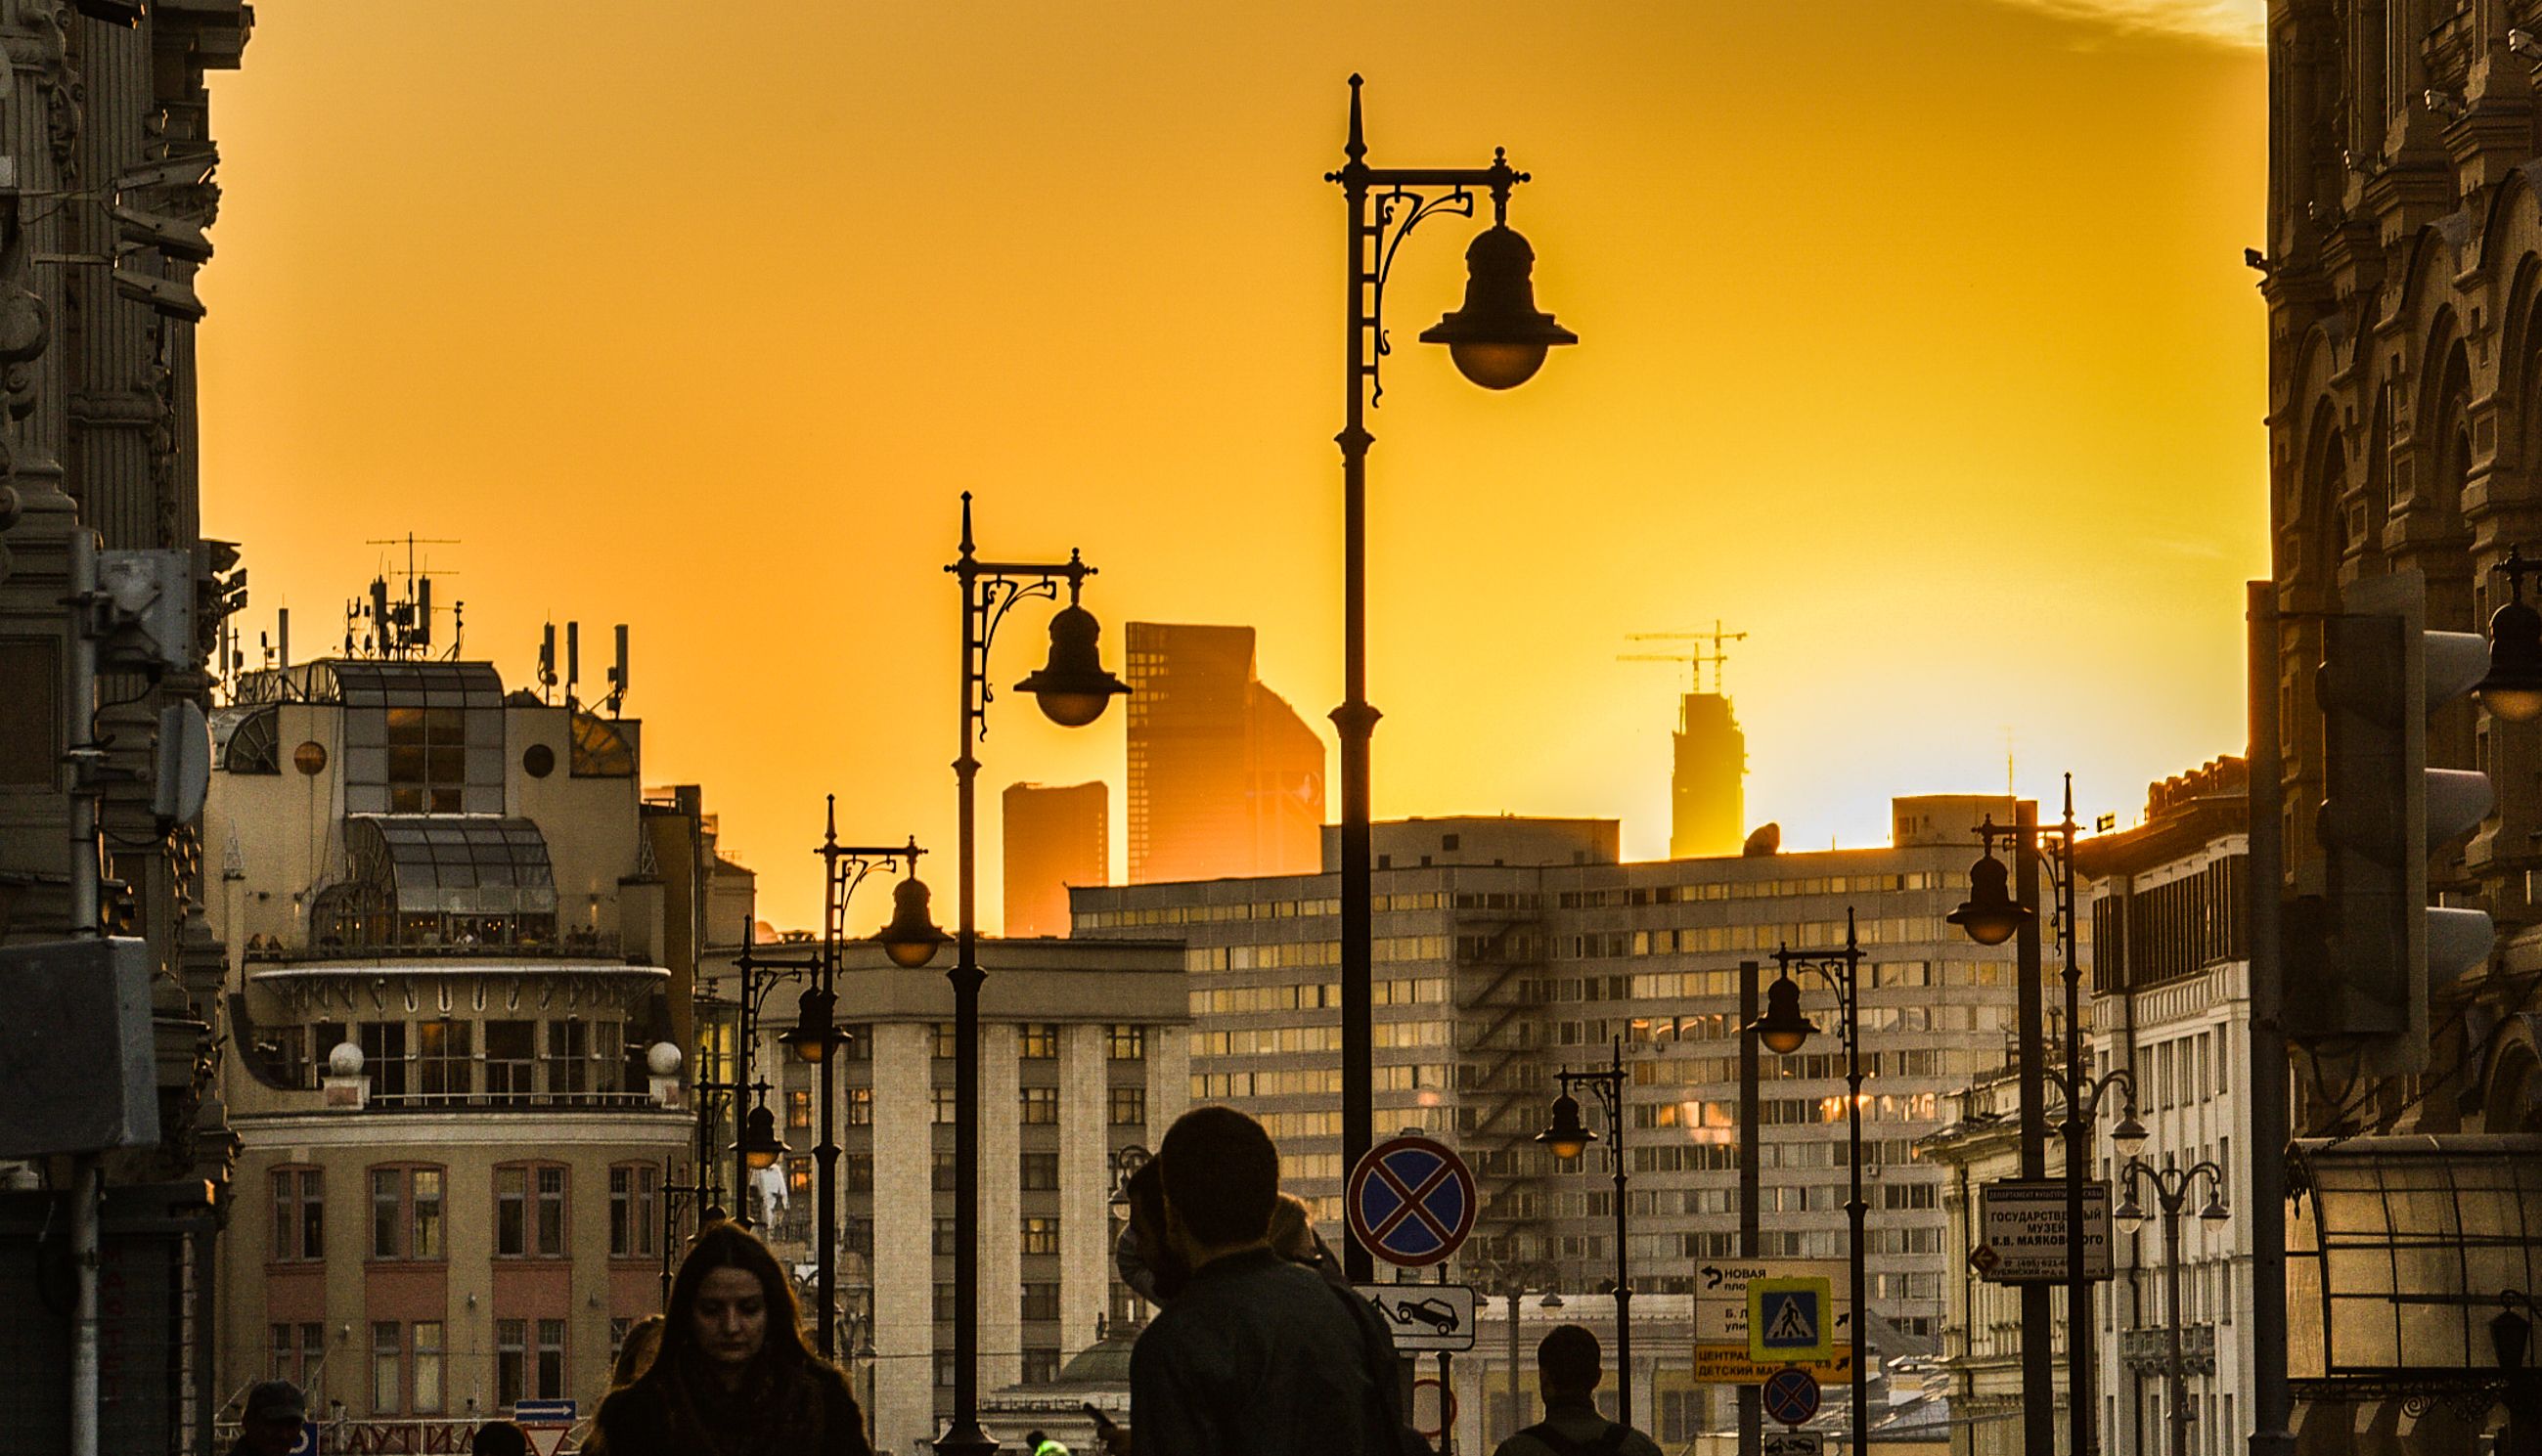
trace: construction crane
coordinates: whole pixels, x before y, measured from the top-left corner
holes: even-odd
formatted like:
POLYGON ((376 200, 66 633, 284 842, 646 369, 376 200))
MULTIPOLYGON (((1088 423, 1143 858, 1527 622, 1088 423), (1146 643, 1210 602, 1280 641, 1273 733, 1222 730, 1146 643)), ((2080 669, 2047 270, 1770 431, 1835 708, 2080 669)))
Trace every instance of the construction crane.
POLYGON ((1692 674, 1689 692, 1702 692, 1702 669, 1708 664, 1713 670, 1713 694, 1726 695, 1723 680, 1727 643, 1746 640, 1747 632, 1730 633, 1724 630, 1722 622, 1717 619, 1711 631, 1631 633, 1625 635, 1629 641, 1682 641, 1698 644, 1709 644, 1709 650, 1700 645, 1666 653, 1652 652, 1619 654, 1616 660, 1687 663, 1692 674))

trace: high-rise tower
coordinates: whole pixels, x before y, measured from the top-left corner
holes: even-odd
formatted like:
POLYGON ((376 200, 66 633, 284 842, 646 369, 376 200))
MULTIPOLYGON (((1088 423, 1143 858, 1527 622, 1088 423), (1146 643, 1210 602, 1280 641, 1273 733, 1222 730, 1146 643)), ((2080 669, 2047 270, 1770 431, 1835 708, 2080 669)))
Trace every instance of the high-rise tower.
POLYGON ((1127 676, 1133 690, 1128 712, 1128 873, 1131 883, 1313 872, 1319 862, 1319 837, 1324 808, 1325 745, 1289 704, 1255 678, 1252 627, 1129 622, 1127 676))
POLYGON ((1618 660, 1682 663, 1691 669, 1690 691, 1682 696, 1680 722, 1673 741, 1671 859, 1737 854, 1743 847, 1745 740, 1722 682, 1728 642, 1744 640, 1747 634, 1727 632, 1718 620, 1710 631, 1627 634, 1632 641, 1683 641, 1694 645, 1675 651, 1622 654, 1618 660), (1712 691, 1703 691, 1703 669, 1712 667, 1712 691))
POLYGON ((1004 791, 1004 934, 1009 938, 1068 935, 1070 927, 1069 888, 1102 886, 1108 883, 1108 787, 1102 781, 1065 786, 1014 783, 1004 791))
POLYGON ((1689 858, 1738 853, 1743 842, 1745 739, 1726 693, 1697 692, 1682 695, 1680 726, 1674 735, 1670 858, 1689 858))

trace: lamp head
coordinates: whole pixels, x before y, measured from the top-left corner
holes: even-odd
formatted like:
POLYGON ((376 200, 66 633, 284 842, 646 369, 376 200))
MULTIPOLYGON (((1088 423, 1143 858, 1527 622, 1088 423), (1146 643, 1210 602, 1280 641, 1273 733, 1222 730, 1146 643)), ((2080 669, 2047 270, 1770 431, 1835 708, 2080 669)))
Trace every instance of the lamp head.
POLYGON ((2518 1372, 2524 1368, 2525 1356, 2531 1333, 2531 1322, 2514 1308, 2510 1307, 2503 1310, 2488 1323, 2495 1357, 2500 1369, 2518 1372))
POLYGON ((1799 1050, 1818 1029, 1800 1010, 1800 986, 1785 973, 1768 988, 1766 1010, 1749 1029, 1755 1032, 1765 1049, 1779 1056, 1788 1056, 1799 1050))
POLYGON ((1984 855, 1972 866, 1970 898, 1944 919, 1961 926, 1976 944, 1998 945, 2010 939, 2027 921, 2035 917, 2035 912, 2015 900, 2008 889, 2008 868, 1994 856, 1990 843, 1984 855))
POLYGON ((2488 673, 2475 689, 2485 708, 2496 718, 2522 723, 2542 716, 2542 612, 2521 600, 2520 595, 2498 609, 2490 622, 2490 664, 2488 673))
POLYGON ((947 937, 933 923, 930 909, 931 893, 928 887, 913 875, 897 882, 894 887, 894 912, 892 920, 874 936, 894 965, 915 970, 928 964, 947 937))
POLYGON ((2137 1232, 2146 1220, 2146 1212, 2131 1193, 2112 1214, 2121 1232, 2131 1234, 2137 1232))
POLYGON ((1074 603, 1053 616, 1050 625, 1051 651, 1046 665, 1016 685, 1016 691, 1033 694, 1047 718, 1062 727, 1083 727, 1101 717, 1111 695, 1129 692, 1129 687, 1102 667, 1098 647, 1100 625, 1090 613, 1074 603))
POLYGON ((2219 1194, 2212 1195, 2198 1216, 2205 1221, 2212 1223, 2221 1223, 2229 1220, 2230 1212, 2219 1194))
POLYGON ((2149 1136, 2148 1131, 2138 1120, 2133 1110, 2130 1109, 2112 1129, 2110 1136, 2114 1146, 2123 1156, 2131 1156, 2145 1144, 2149 1136))
POLYGON ((1579 1158, 1598 1135, 1582 1124, 1579 1103, 1567 1092, 1556 1098, 1551 1109, 1551 1126, 1535 1135, 1535 1141, 1545 1145, 1557 1158, 1567 1161, 1579 1158))
POLYGON ((827 1061, 849 1038, 835 1024, 835 994, 815 987, 805 989, 799 1001, 797 1023, 780 1036, 779 1040, 790 1049, 801 1061, 816 1064, 827 1061))
POLYGON ((753 1109, 746 1118, 744 1134, 732 1147, 741 1153, 747 1166, 754 1169, 771 1168, 788 1149, 776 1132, 774 1114, 764 1104, 753 1109))
POLYGON ((1577 344, 1577 335, 1534 307, 1531 274, 1535 255, 1524 237, 1501 222, 1477 236, 1467 251, 1469 277, 1464 305, 1419 335, 1422 341, 1448 344, 1454 364, 1471 382, 1486 389, 1505 390, 1524 383, 1538 371, 1550 346, 1577 344))

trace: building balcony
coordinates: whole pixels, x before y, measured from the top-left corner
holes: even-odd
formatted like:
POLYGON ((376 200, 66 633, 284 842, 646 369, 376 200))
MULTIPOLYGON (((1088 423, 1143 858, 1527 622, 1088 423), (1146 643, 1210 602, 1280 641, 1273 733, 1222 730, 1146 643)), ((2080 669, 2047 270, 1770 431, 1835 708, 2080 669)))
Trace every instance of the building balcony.
MULTIPOLYGON (((2121 1333, 2120 1359, 2127 1368, 2139 1373, 2159 1375, 2168 1374, 2170 1330, 2166 1327, 2129 1329, 2121 1333)), ((2215 1368, 2215 1329, 2210 1323, 2182 1326, 2180 1347, 2184 1374, 2212 1374, 2215 1368)))

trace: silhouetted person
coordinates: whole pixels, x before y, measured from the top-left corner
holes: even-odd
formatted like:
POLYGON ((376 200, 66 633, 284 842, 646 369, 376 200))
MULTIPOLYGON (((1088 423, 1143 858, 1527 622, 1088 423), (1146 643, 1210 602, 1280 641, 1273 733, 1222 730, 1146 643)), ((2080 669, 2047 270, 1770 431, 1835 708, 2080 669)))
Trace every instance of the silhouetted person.
POLYGON ((530 1448, 526 1429, 511 1420, 494 1420, 482 1423, 471 1436, 470 1456, 529 1456, 530 1448))
POLYGON ((246 1395, 240 1439, 231 1447, 230 1456, 286 1456, 299 1444, 307 1417, 307 1400, 299 1388, 287 1380, 273 1379, 255 1384, 246 1395))
MULTIPOLYGON (((634 1384, 650 1366, 660 1347, 665 1321, 660 1313, 645 1315, 629 1328, 613 1364, 609 1387, 602 1400, 634 1384)), ((607 1444, 595 1425, 578 1449, 585 1456, 601 1456, 607 1444)))
POLYGON ((1178 1295, 1191 1271, 1167 1240, 1161 1163, 1152 1158, 1134 1172, 1124 1187, 1128 1217, 1115 1249, 1116 1265, 1124 1283, 1149 1302, 1161 1307, 1178 1295))
POLYGON ((1581 1326, 1565 1323, 1547 1334, 1537 1347, 1539 1386, 1546 1413, 1544 1420, 1516 1433, 1500 1444, 1493 1456, 1662 1456, 1659 1446, 1646 1435, 1626 1423, 1607 1420, 1597 1410, 1594 1393, 1603 1378, 1601 1346, 1595 1335, 1581 1326))
POLYGON ((1392 1346, 1362 1301, 1273 1250, 1268 1233, 1278 1195, 1279 1164, 1275 1146, 1258 1122, 1229 1107, 1207 1106, 1188 1112, 1170 1128, 1159 1150, 1167 1242, 1192 1269, 1190 1279, 1139 1337, 1132 1358, 1132 1440, 1140 1456, 1394 1456, 1396 1425, 1391 1401, 1381 1397, 1376 1371, 1393 1371, 1392 1346))
POLYGON ((1274 1251, 1291 1262, 1313 1270, 1330 1282, 1348 1290, 1349 1282, 1343 1269, 1314 1226, 1309 1206, 1298 1196, 1284 1192, 1278 1195, 1267 1237, 1274 1251))
POLYGON ((609 1456, 869 1456, 860 1411, 846 1374, 805 1347, 790 1284, 763 1242, 736 1225, 719 1222, 699 1234, 673 1284, 659 1350, 641 1376, 604 1401, 595 1423, 609 1456))

